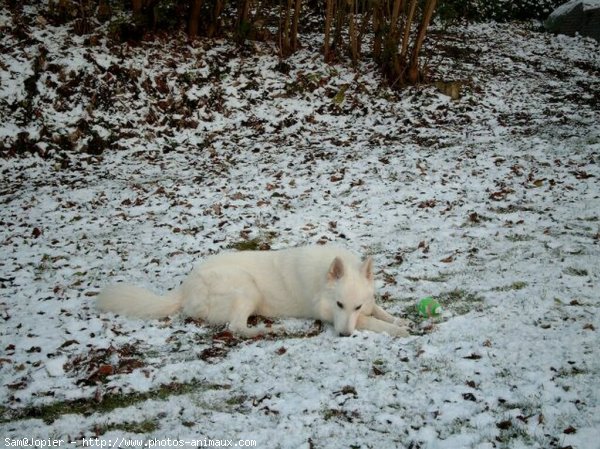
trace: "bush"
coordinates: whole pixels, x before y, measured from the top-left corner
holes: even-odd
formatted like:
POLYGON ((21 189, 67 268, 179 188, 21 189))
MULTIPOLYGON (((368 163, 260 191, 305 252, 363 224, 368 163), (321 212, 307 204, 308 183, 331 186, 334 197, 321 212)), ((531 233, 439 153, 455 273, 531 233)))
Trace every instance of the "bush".
POLYGON ((565 2, 565 0, 450 0, 441 0, 438 7, 438 17, 445 23, 464 20, 477 22, 495 20, 493 21, 502 22, 514 20, 528 20, 533 19, 544 20, 557 7, 565 2))
MULTIPOLYGON (((326 61, 332 62, 350 58, 354 65, 365 57, 372 57, 379 66, 391 85, 398 87, 422 81, 427 76, 420 61, 420 53, 438 0, 192 0, 48 0, 46 15, 55 25, 73 23, 73 31, 81 36, 103 28, 115 41, 136 41, 160 32, 186 29, 191 40, 199 36, 232 38, 244 45, 246 39, 271 39, 278 44, 280 57, 288 57, 300 48, 301 18, 312 15, 323 29, 323 51, 326 61)), ((35 0, 22 0, 33 4, 35 0)))

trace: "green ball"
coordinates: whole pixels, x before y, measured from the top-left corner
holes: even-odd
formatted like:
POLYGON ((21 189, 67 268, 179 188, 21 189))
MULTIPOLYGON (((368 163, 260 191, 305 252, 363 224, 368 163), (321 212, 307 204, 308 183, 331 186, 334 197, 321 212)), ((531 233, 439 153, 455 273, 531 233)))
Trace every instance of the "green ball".
POLYGON ((429 296, 422 299, 417 303, 417 310, 423 317, 428 318, 438 316, 441 312, 441 307, 439 303, 434 298, 429 296))

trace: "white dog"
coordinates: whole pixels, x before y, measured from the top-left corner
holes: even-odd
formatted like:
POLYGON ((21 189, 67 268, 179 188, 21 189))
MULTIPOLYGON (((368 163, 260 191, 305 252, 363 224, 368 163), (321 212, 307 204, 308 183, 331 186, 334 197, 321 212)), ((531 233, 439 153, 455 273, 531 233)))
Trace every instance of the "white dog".
POLYGON ((249 316, 312 318, 332 322, 336 331, 341 335, 349 335, 356 329, 385 332, 393 336, 408 336, 407 322, 394 317, 375 304, 372 258, 362 262, 348 250, 330 246, 313 246, 274 251, 248 251, 224 253, 210 257, 190 274, 179 287, 160 297, 138 287, 126 285, 107 286, 97 297, 99 307, 103 310, 143 318, 155 318, 164 317, 180 311, 186 316, 203 319, 214 324, 229 324, 229 330, 250 338, 266 332, 274 332, 276 328, 248 327, 249 316))

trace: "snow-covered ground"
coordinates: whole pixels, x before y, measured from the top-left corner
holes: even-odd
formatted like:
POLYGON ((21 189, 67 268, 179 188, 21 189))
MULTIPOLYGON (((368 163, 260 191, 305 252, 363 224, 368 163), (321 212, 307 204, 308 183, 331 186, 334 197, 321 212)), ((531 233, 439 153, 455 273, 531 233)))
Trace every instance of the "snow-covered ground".
POLYGON ((600 251, 600 49, 595 41, 537 33, 528 26, 483 24, 431 33, 427 59, 432 78, 460 85, 462 97, 454 102, 430 84, 395 92, 383 87, 370 66, 324 65, 315 37, 304 36, 305 48, 284 62, 264 43, 243 51, 223 41, 187 44, 184 38, 115 47, 100 36, 75 37, 68 27, 52 27, 27 7, 19 18, 3 6, 0 10, 0 173, 0 295, 0 435, 6 445, 18 438, 62 439, 82 445, 85 437, 124 447, 135 439, 252 439, 262 448, 398 447, 403 448, 597 448, 600 425, 599 273, 600 251), (93 297, 106 283, 125 280, 162 292, 177 285, 202 257, 226 248, 291 246, 331 241, 375 257, 380 299, 386 310, 418 320, 416 335, 404 340, 366 332, 340 339, 327 324, 288 319, 286 336, 238 341, 225 331, 178 318, 145 322, 96 312, 93 297), (447 311, 437 322, 422 322, 413 311, 417 299, 435 295, 447 311))

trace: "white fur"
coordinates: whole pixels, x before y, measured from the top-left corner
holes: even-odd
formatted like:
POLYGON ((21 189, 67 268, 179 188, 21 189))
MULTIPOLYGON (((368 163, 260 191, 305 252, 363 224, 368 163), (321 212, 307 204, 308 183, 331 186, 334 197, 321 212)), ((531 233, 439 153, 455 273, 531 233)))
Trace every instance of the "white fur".
POLYGON ((311 318, 332 322, 336 331, 342 335, 350 335, 356 328, 386 333, 396 336, 408 336, 406 322, 395 318, 375 304, 372 262, 370 258, 363 263, 349 251, 331 246, 314 246, 275 251, 254 251, 228 252, 210 257, 190 274, 178 288, 161 297, 140 288, 122 284, 106 287, 97 298, 99 309, 142 318, 160 318, 180 311, 187 316, 203 319, 215 324, 229 323, 229 329, 245 336, 253 336, 266 332, 274 332, 272 328, 257 327, 249 328, 246 322, 250 316, 311 318))

